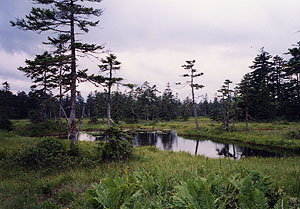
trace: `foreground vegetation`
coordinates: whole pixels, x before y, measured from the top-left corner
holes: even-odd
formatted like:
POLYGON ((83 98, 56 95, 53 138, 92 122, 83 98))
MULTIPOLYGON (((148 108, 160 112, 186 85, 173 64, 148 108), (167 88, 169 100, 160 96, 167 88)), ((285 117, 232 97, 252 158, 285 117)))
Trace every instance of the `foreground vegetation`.
POLYGON ((300 157, 288 158, 250 158, 234 161, 227 159, 210 159, 200 156, 192 156, 186 153, 177 153, 160 151, 153 147, 135 148, 133 157, 128 160, 123 159, 117 156, 114 161, 103 159, 103 143, 80 142, 76 154, 68 141, 62 140, 63 149, 57 149, 61 155, 45 155, 46 161, 32 159, 26 163, 24 159, 28 159, 28 150, 42 149, 49 139, 42 138, 22 137, 11 132, 0 132, 0 202, 1 208, 86 208, 103 207, 109 201, 108 208, 118 208, 123 204, 131 208, 130 201, 145 203, 139 208, 157 208, 160 203, 169 208, 181 208, 185 205, 191 208, 202 208, 196 205, 206 197, 211 208, 221 207, 223 202, 233 207, 237 205, 243 208, 261 206, 264 208, 271 207, 289 202, 289 206, 299 207, 300 189, 300 157), (195 194, 204 187, 206 192, 199 196, 195 194), (158 201, 165 195, 169 196, 166 202, 158 201), (248 207, 242 206, 248 202, 248 207), (112 200, 112 195, 117 198, 112 200), (112 185, 118 185, 117 189, 112 185), (243 198, 247 193, 247 198, 243 198))

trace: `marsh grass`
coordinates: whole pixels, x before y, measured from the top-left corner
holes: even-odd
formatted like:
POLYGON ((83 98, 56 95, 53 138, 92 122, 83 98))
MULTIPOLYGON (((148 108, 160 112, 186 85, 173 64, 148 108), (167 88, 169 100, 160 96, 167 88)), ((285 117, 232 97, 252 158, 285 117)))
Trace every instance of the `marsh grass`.
MULTIPOLYGON (((161 151, 153 147, 147 147, 135 148, 135 155, 130 161, 100 162, 97 150, 97 143, 85 142, 79 142, 79 151, 86 160, 73 163, 72 166, 61 168, 38 168, 32 169, 14 164, 14 162, 9 160, 9 156, 16 155, 26 148, 35 146, 43 138, 35 138, 19 136, 14 132, 0 132, 0 208, 92 208, 86 196, 86 191, 95 183, 108 176, 115 177, 133 173, 140 169, 161 175, 172 176, 179 180, 186 181, 196 174, 205 177, 216 172, 225 177, 230 175, 235 170, 244 168, 258 171, 265 175, 270 176, 271 180, 277 183, 280 187, 295 203, 299 205, 300 191, 300 157, 278 158, 258 158, 254 157, 242 159, 237 161, 224 158, 212 159, 201 156, 193 156, 184 152, 161 151)), ((290 129, 300 129, 300 123, 251 123, 249 132, 245 132, 243 123, 236 124, 236 130, 232 132, 223 132, 220 123, 213 122, 206 118, 200 118, 200 131, 195 130, 194 120, 149 123, 127 124, 121 122, 119 126, 128 130, 143 129, 163 130, 176 129, 179 135, 187 135, 197 137, 212 137, 228 140, 239 140, 256 144, 269 144, 280 147, 300 148, 299 139, 290 139, 286 137, 290 129)), ((100 130, 106 128, 106 124, 88 124, 88 120, 84 120, 83 130, 100 130)), ((27 121, 14 121, 14 125, 21 127, 27 121)))
POLYGON ((292 149, 296 150, 300 150, 300 141, 297 137, 293 137, 291 133, 296 131, 300 129, 300 123, 296 122, 288 122, 282 121, 265 123, 261 123, 253 122, 249 123, 249 131, 245 131, 245 125, 242 121, 235 124, 235 129, 230 131, 224 131, 222 127, 222 123, 218 122, 212 121, 208 118, 204 117, 200 117, 199 122, 200 130, 197 130, 194 123, 194 121, 191 117, 188 121, 179 121, 158 122, 154 124, 147 123, 129 124, 121 124, 122 127, 132 129, 165 130, 177 130, 178 135, 182 136, 207 139, 216 139, 226 141, 238 141, 256 145, 265 145, 274 147, 292 149))
MULTIPOLYGON (((248 158, 236 161, 227 159, 211 159, 200 156, 193 156, 184 152, 161 151, 156 148, 150 147, 143 147, 141 148, 135 148, 135 156, 132 160, 126 161, 118 161, 103 163, 98 163, 88 167, 84 165, 76 164, 74 166, 61 169, 56 168, 46 169, 31 169, 14 165, 4 159, 0 160, 0 202, 2 208, 68 208, 92 208, 85 194, 86 190, 91 188, 92 183, 97 183, 103 178, 109 176, 114 177, 132 173, 140 169, 143 169, 148 172, 167 175, 165 177, 174 176, 179 180, 186 181, 195 174, 205 177, 213 173, 218 173, 226 177, 230 175, 234 170, 244 168, 253 170, 257 170, 266 175, 271 177, 272 181, 276 182, 290 197, 300 198, 300 157, 290 158, 248 158)), ((16 137, 10 144, 9 149, 14 149, 13 143, 17 144, 23 140, 23 146, 31 146, 41 139, 29 139, 25 137, 16 137)), ((85 142, 80 142, 80 151, 89 155, 95 155, 95 143, 85 142)), ((0 144, 5 145, 1 136, 0 144)), ((9 137, 4 140, 9 140, 9 137)))

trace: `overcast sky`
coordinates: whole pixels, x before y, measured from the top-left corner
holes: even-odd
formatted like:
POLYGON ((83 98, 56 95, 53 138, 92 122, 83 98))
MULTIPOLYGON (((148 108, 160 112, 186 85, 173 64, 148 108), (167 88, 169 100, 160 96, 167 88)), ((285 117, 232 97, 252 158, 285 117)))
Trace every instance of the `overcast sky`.
MULTIPOLYGON (((244 74, 250 71, 249 67, 262 46, 273 55, 277 54, 283 56, 285 52, 300 40, 300 14, 300 0, 294 0, 184 0, 105 0, 95 6, 104 10, 98 27, 91 30, 89 34, 82 38, 91 43, 103 44, 115 54, 122 63, 122 68, 119 75, 129 83, 141 84, 145 81, 149 81, 151 85, 156 84, 161 92, 169 81, 175 93, 179 93, 180 98, 184 98, 189 95, 189 89, 175 86, 175 82, 184 81, 179 75, 184 72, 181 67, 186 60, 196 60, 195 68, 204 73, 197 81, 206 87, 197 92, 198 97, 207 93, 211 99, 226 79, 230 79, 235 83, 239 82, 244 74)), ((16 69, 20 66, 24 66, 25 59, 33 59, 36 53, 41 53, 46 49, 41 43, 45 40, 45 36, 33 32, 23 31, 10 27, 9 21, 17 17, 21 18, 28 13, 32 5, 30 0, 1 0, 0 15, 0 82, 8 81, 11 85, 11 89, 15 92, 23 90, 29 92, 30 81, 16 69)), ((85 60, 80 62, 82 68, 88 67, 91 73, 98 73, 98 63, 94 60, 85 60)), ((96 88, 88 84, 80 85, 80 89, 85 96, 96 88)))

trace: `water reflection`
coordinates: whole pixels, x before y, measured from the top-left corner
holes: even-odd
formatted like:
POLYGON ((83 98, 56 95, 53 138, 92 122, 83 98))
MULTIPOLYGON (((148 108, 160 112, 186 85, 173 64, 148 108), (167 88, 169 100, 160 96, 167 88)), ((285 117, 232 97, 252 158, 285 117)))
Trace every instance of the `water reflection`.
POLYGON ((282 153, 276 152, 272 152, 264 150, 249 148, 251 147, 245 147, 232 144, 217 143, 210 140, 191 140, 183 138, 184 137, 177 136, 176 132, 172 132, 169 134, 156 133, 138 133, 134 134, 135 146, 155 146, 162 150, 184 151, 196 155, 203 155, 207 157, 213 158, 226 157, 234 159, 239 159, 245 157, 255 156, 262 157, 280 157, 287 155, 282 153))
MULTIPOLYGON (((281 150, 268 151, 264 149, 256 149, 248 147, 231 144, 220 143, 214 142, 210 140, 191 140, 178 136, 177 137, 177 132, 173 131, 167 134, 156 132, 141 133, 137 133, 133 134, 135 146, 155 146, 162 150, 183 151, 188 152, 194 155, 203 155, 207 157, 213 158, 226 157, 234 159, 239 159, 245 157, 255 156, 262 157, 278 157, 291 156, 293 153, 286 153, 281 150)), ((90 141, 103 140, 103 137, 96 137, 83 132, 79 136, 79 140, 84 141, 90 141)))

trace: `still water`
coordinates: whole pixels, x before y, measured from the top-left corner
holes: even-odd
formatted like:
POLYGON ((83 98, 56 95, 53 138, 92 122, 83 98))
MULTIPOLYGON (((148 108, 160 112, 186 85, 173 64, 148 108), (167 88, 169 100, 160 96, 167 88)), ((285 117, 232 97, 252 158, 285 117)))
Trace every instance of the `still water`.
MULTIPOLYGON (((178 136, 176 132, 172 131, 173 132, 167 134, 158 132, 144 133, 135 133, 133 134, 135 146, 155 146, 161 150, 168 150, 177 152, 180 151, 184 151, 190 153, 194 155, 203 155, 210 158, 228 157, 234 159, 240 159, 244 157, 256 156, 259 157, 283 157, 292 155, 292 152, 286 153, 281 150, 276 150, 272 149, 272 152, 265 149, 265 147, 253 148, 251 147, 232 144, 221 143, 208 140, 193 140, 185 138, 178 136)), ((92 136, 86 133, 80 133, 79 140, 86 141, 92 141, 101 140, 101 137, 92 136)))

